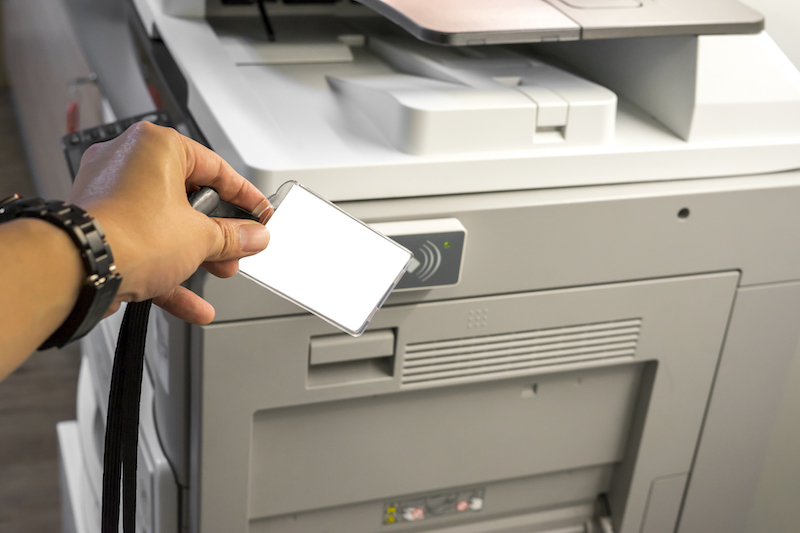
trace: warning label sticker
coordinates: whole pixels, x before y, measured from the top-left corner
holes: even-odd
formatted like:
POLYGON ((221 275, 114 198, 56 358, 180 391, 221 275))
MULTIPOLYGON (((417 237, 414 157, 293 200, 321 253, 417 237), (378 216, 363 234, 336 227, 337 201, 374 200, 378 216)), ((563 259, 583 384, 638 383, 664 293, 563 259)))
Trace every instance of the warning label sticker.
POLYGON ((420 521, 429 518, 481 511, 484 504, 484 487, 434 495, 399 501, 384 504, 382 524, 387 525, 399 523, 420 521))

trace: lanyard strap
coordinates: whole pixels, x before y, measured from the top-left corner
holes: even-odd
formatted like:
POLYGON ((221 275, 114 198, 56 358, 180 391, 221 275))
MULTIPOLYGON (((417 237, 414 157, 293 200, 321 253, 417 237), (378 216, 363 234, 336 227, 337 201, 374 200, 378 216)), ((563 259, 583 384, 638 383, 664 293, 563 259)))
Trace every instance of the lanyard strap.
POLYGON ((120 495, 123 500, 123 532, 134 533, 136 514, 136 479, 139 415, 140 398, 144 364, 144 354, 148 317, 152 301, 148 301, 127 304, 118 340, 113 367, 109 396, 105 442, 102 505, 102 533, 119 533, 120 495))
MULTIPOLYGON (((102 533, 119 533, 120 487, 122 482, 123 516, 123 533, 134 533, 136 513, 136 472, 137 468, 139 412, 147 323, 152 301, 148 300, 143 302, 129 303, 126 308, 119 335, 112 372, 108 406, 105 442, 101 529, 102 533)), ((221 202, 216 191, 208 187, 203 187, 189 198, 190 206, 205 214, 259 220, 255 216, 235 206, 221 202)))

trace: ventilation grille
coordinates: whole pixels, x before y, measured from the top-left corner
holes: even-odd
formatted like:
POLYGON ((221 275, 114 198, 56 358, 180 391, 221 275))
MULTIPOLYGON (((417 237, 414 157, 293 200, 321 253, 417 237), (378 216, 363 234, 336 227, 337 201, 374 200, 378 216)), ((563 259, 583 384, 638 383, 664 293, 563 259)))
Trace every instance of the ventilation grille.
POLYGON ((498 373, 523 373, 530 369, 548 366, 634 356, 641 328, 642 319, 629 319, 610 322, 450 340, 410 344, 406 345, 402 383, 407 384, 437 381, 445 381, 467 377, 484 376, 497 377, 498 373))

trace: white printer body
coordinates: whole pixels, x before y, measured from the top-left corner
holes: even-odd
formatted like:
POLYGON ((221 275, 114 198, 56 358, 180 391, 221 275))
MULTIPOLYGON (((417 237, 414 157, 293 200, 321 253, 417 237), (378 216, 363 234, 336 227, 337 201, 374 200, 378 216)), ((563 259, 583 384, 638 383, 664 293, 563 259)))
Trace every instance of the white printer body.
MULTIPOLYGON (((144 443, 150 476, 140 476, 141 531, 313 533, 743 532, 784 382, 797 347, 800 309, 800 74, 760 26, 761 18, 736 2, 707 2, 710 12, 681 17, 692 1, 541 0, 537 9, 556 10, 571 22, 529 32, 511 26, 470 39, 470 24, 496 22, 486 10, 469 20, 424 19, 425 2, 367 0, 380 15, 350 1, 321 4, 266 3, 276 40, 268 41, 254 5, 225 5, 216 0, 132 0, 134 25, 159 52, 152 55, 158 71, 173 70, 180 108, 206 141, 267 194, 293 178, 410 247, 424 264, 390 297, 364 336, 354 339, 240 276, 225 280, 198 273, 188 284, 218 310, 214 323, 200 328, 159 314, 158 340, 148 348, 145 411, 152 413, 144 443)), ((103 379, 80 382, 104 395, 103 379)), ((87 353, 101 344, 95 332, 85 343, 87 353)), ((102 427, 85 414, 77 425, 102 427)), ((97 531, 87 512, 83 527, 97 531)))

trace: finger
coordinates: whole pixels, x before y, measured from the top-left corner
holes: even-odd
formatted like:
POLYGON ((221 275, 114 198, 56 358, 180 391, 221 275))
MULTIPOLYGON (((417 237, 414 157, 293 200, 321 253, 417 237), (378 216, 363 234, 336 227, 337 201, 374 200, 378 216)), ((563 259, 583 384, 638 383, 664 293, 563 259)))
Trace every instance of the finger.
POLYGON ((234 170, 230 165, 214 152, 187 137, 182 136, 186 158, 186 182, 191 185, 213 187, 219 194, 221 199, 251 212, 260 204, 266 200, 265 195, 258 190, 255 186, 234 170))
POLYGON ((176 286, 168 292, 153 299, 154 303, 166 311, 178 318, 196 325, 204 325, 210 323, 213 319, 215 315, 215 311, 212 305, 196 294, 184 287, 180 286, 176 286))
POLYGON ((205 260, 215 262, 237 259, 257 253, 264 249, 269 242, 269 232, 266 227, 254 221, 238 219, 212 218, 208 219, 216 224, 218 231, 214 233, 212 242, 205 260))
POLYGON ((215 262, 204 262, 201 266, 211 274, 220 278, 229 278, 238 272, 239 268, 239 263, 238 259, 215 262))

